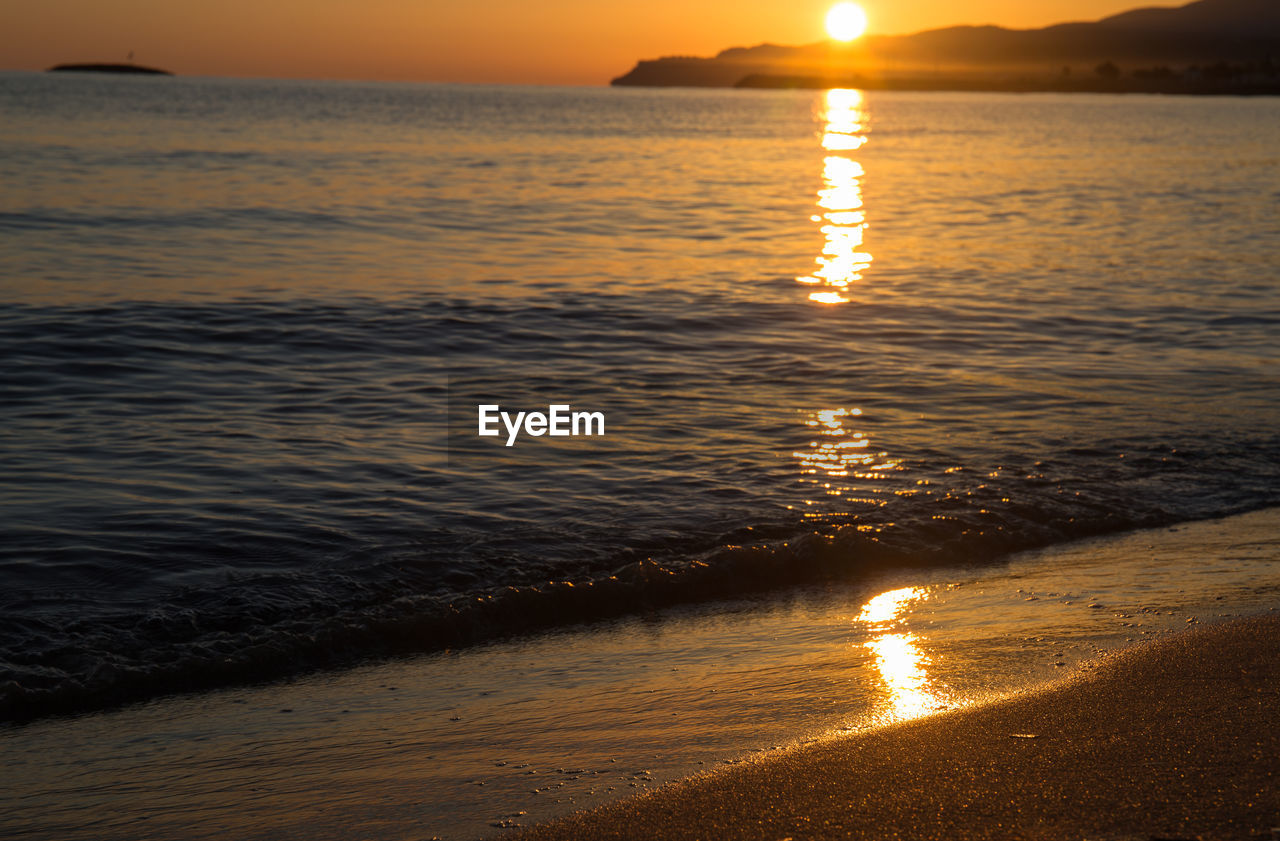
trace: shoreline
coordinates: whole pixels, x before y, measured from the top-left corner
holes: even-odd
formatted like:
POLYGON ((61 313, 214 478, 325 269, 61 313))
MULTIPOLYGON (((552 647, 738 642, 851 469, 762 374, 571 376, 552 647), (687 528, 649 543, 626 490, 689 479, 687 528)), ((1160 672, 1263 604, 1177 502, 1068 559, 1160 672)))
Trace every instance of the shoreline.
POLYGON ((113 711, 0 728, 0 746, 11 770, 11 788, 0 795, 0 835, 97 841, 163 839, 378 838, 384 841, 493 838, 668 784, 679 786, 709 769, 751 768, 765 757, 791 758, 798 745, 825 746, 931 710, 970 710, 1059 682, 1075 668, 1143 640, 1167 639, 1198 622, 1213 624, 1279 611, 1280 508, 1225 519, 1108 537, 1022 555, 992 567, 891 573, 856 586, 817 588, 777 597, 673 609, 630 620, 265 685, 168 698, 113 711))
MULTIPOLYGON (((261 660, 239 656, 245 651, 269 650, 267 645, 243 646, 149 671, 114 668, 88 674, 80 681, 51 686, 0 682, 0 727, 128 710, 137 705, 300 680, 455 651, 534 640, 548 634, 601 630, 660 611, 714 610, 716 605, 743 599, 787 599, 791 593, 823 587, 864 587, 887 576, 946 577, 952 569, 998 569, 1021 557, 1072 552, 1094 541, 1122 541, 1134 535, 1200 527, 1238 517, 1280 517, 1280 507, 1269 506, 1240 513, 1139 526, 1105 528, 1036 545, 975 545, 923 555, 897 548, 885 550, 870 542, 858 547, 867 553, 857 573, 832 573, 833 560, 852 545, 796 538, 722 547, 715 553, 736 558, 735 576, 726 578, 707 564, 666 567, 649 559, 635 560, 606 575, 574 583, 553 581, 511 587, 475 597, 436 603, 429 612, 421 603, 394 603, 371 620, 360 638, 365 647, 343 648, 340 627, 301 641, 284 656, 276 651, 261 660), (785 584, 778 579, 782 568, 795 579, 785 584), (790 548, 807 543, 808 555, 790 548)), ((846 531, 849 541, 859 536, 846 531)))
POLYGON ((1008 699, 884 727, 669 785, 649 794, 543 824, 513 837, 528 841, 572 839, 815 838, 1266 838, 1280 811, 1280 730, 1274 724, 1280 693, 1280 617, 1272 614, 1198 628, 1100 659, 1060 682, 1008 699))

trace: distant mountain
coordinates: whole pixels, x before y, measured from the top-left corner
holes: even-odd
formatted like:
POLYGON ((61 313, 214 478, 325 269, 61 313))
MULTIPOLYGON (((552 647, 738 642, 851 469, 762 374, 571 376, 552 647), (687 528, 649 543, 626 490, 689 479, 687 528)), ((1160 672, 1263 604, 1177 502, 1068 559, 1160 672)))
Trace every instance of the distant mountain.
POLYGON ((630 72, 612 81, 616 85, 731 86, 748 76, 836 77, 857 74, 875 83, 925 73, 970 77, 1020 73, 1090 73, 1098 65, 1109 61, 1123 72, 1162 66, 1265 64, 1280 62, 1280 0, 1198 0, 1177 8, 1139 8, 1093 22, 1060 24, 1039 29, 1016 30, 993 26, 957 26, 900 36, 868 36, 847 45, 828 41, 802 46, 764 45, 726 49, 713 58, 672 57, 639 62, 630 72))
POLYGON ((1199 0, 1180 7, 1161 7, 1139 8, 1102 19, 1098 24, 1105 27, 1136 29, 1152 32, 1168 31, 1175 32, 1207 32, 1244 37, 1262 36, 1273 38, 1280 37, 1280 4, 1273 0, 1199 0))

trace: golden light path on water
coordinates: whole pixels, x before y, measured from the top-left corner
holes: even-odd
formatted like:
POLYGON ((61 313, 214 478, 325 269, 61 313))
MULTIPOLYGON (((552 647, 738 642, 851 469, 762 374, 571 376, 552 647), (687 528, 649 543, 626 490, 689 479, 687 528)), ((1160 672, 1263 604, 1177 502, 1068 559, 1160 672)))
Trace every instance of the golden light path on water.
POLYGON ((886 452, 874 450, 866 433, 857 429, 852 424, 863 415, 859 408, 831 408, 814 411, 804 423, 818 434, 815 439, 808 442, 808 449, 792 452, 799 465, 802 482, 816 492, 804 501, 809 510, 805 512, 805 518, 846 520, 854 514, 854 506, 881 506, 885 503, 879 497, 888 473, 902 469, 901 460, 889 457, 886 452))
POLYGON ((862 274, 871 264, 872 256, 862 249, 866 225, 861 186, 861 180, 865 173, 860 163, 848 155, 867 143, 866 122, 862 92, 850 89, 831 89, 825 95, 823 147, 829 154, 824 158, 823 187, 817 192, 819 212, 811 217, 813 221, 822 223, 820 229, 825 239, 822 254, 815 259, 818 267, 812 274, 796 278, 798 282, 819 287, 809 294, 810 300, 821 303, 848 303, 848 287, 862 278, 862 274))
POLYGON ((949 702, 931 683, 925 668, 929 659, 918 646, 919 639, 913 634, 898 630, 908 605, 928 597, 928 590, 917 587, 904 587, 882 593, 866 603, 856 621, 865 623, 874 636, 864 644, 874 655, 876 669, 888 692, 887 706, 875 716, 880 724, 913 719, 950 706, 949 702))

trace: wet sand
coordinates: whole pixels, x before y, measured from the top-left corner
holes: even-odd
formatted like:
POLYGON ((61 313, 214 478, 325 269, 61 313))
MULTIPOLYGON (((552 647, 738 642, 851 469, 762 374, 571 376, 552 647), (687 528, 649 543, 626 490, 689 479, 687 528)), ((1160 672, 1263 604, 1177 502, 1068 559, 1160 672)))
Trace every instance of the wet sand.
POLYGON ((1273 615, 1202 627, 1097 661, 1064 681, 1035 692, 814 745, 665 787, 652 793, 532 828, 519 839, 896 839, 1270 839, 1280 815, 1280 617, 1273 615))
MULTIPOLYGON (((707 798, 757 796, 754 819, 773 822, 763 839, 806 838, 801 819, 844 821, 873 801, 886 809, 869 817, 866 837, 888 837, 889 811, 906 837, 944 834, 938 804, 968 803, 993 835, 1018 837, 1009 827, 1035 827, 1052 836, 1040 797, 1061 798, 1068 785, 1046 772, 1014 767, 1002 777, 975 762, 1030 747, 1010 740, 1009 732, 1035 732, 1037 753, 1096 749, 1137 755, 1144 744, 1090 735, 1088 721, 1031 725, 1022 721, 984 731, 968 720, 981 704, 1063 680, 1062 675, 1144 639, 1167 639, 1193 626, 1280 611, 1280 508, 1057 546, 978 568, 900 571, 862 581, 748 601, 711 605, 451 653, 384 662, 285 682, 173 697, 100 713, 0 728, 0 837, 68 841, 276 841, 281 838, 317 841, 507 838, 516 825, 531 826, 721 767, 739 787, 707 798), (938 769, 873 760, 877 750, 890 758, 905 737, 932 747, 968 733, 973 744, 947 747, 938 769), (938 719, 964 729, 894 737, 881 725, 945 706, 968 711, 938 719), (966 799, 927 780, 946 777, 953 761, 970 789, 1009 792, 1005 800, 966 799), (780 790, 733 775, 754 767, 746 757, 779 757, 759 778, 780 790), (921 789, 937 793, 925 820, 910 810, 921 789), (803 792, 810 781, 837 810, 819 811, 803 792), (794 752, 799 743, 835 746, 832 753, 794 752), (853 745, 869 759, 841 758, 840 745, 853 745)), ((1140 709, 1184 667, 1181 653, 1142 678, 1141 659, 1118 674, 1138 689, 1121 707, 1140 709)), ((755 838, 753 825, 728 806, 707 816, 755 838)), ((632 833, 647 838, 650 826, 698 826, 654 813, 632 833)), ((603 825, 626 828, 635 819, 615 810, 603 825)), ((1247 679, 1228 670, 1214 679, 1229 689, 1247 679)), ((1220 688, 1199 693, 1202 699, 1232 697, 1220 688)), ((1237 658, 1245 648, 1224 642, 1218 648, 1237 658)), ((1141 767, 1132 757, 1114 760, 1117 767, 1141 767)), ((1227 744, 1224 756, 1250 755, 1227 744)), ((1061 838, 1100 837, 1066 830, 1061 838)), ((1273 624, 1258 639, 1278 637, 1273 624)))

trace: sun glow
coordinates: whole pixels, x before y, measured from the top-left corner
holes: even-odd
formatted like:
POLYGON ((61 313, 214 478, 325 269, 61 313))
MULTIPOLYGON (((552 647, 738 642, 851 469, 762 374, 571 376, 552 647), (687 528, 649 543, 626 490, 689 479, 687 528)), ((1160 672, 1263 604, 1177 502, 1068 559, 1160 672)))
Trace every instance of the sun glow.
POLYGON ((825 21, 826 31, 831 38, 838 41, 846 42, 854 40, 863 35, 867 27, 867 17, 865 11, 855 3, 847 2, 841 2, 831 8, 826 17, 825 21))

